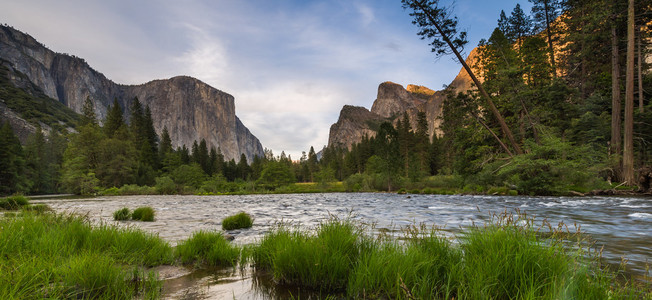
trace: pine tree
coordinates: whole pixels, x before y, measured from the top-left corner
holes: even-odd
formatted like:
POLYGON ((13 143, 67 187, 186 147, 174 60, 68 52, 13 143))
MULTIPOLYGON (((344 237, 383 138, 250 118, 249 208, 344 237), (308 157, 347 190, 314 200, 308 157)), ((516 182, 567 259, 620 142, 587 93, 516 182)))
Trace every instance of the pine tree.
POLYGON ((22 147, 19 141, 8 122, 4 122, 0 128, 0 195, 5 194, 10 194, 16 192, 27 192, 29 186, 26 180, 24 171, 25 167, 25 161, 22 147))
POLYGON ((553 35, 556 34, 556 29, 553 25, 558 16, 559 18, 561 5, 558 0, 527 0, 533 4, 532 10, 533 18, 533 22, 535 30, 540 31, 545 30, 546 34, 546 38, 548 45, 549 58, 552 71, 552 76, 555 77, 557 73, 556 68, 555 55, 553 43, 554 39, 553 35))
POLYGON ((207 145, 206 140, 202 138, 197 149, 197 151, 195 161, 201 166, 205 173, 209 174, 211 171, 211 167, 209 163, 209 154, 207 145))
POLYGON ((309 151, 307 164, 308 166, 309 173, 310 178, 309 178, 311 182, 314 182, 314 176, 318 171, 318 163, 317 156, 313 147, 314 146, 311 146, 309 151))
POLYGON ((122 110, 116 98, 114 98, 113 105, 109 106, 107 114, 103 127, 106 135, 110 138, 114 137, 114 134, 126 126, 124 119, 122 110))
POLYGON ((173 152, 172 144, 171 140, 167 126, 164 126, 161 136, 161 141, 159 145, 159 157, 163 157, 167 154, 173 152))
POLYGON ((509 35, 507 36, 511 41, 515 41, 519 43, 519 46, 522 42, 521 39, 526 36, 530 35, 532 32, 532 21, 529 16, 525 14, 523 10, 521 9, 520 4, 516 4, 516 5, 510 16, 508 20, 509 35))
POLYGON ((95 113, 94 104, 92 100, 91 100, 89 96, 88 95, 84 102, 82 108, 82 116, 80 120, 80 124, 78 125, 83 126, 89 124, 97 124, 97 118, 95 113))
POLYGON ((501 10, 499 18, 497 22, 498 22, 498 29, 506 36, 511 36, 510 28, 509 24, 509 20, 506 16, 504 10, 501 10))
POLYGON ((430 145, 428 133, 428 123, 426 113, 420 110, 417 114, 417 126, 414 138, 415 138, 415 151, 417 155, 419 161, 419 165, 420 173, 424 175, 429 172, 429 161, 428 156, 430 145))

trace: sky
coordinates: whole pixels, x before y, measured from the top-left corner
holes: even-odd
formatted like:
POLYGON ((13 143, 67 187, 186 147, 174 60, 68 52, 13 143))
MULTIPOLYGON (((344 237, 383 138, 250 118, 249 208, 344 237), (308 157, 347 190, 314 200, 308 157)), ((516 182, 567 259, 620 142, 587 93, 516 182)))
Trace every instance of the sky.
MULTIPOLYGON (((460 65, 451 57, 435 58, 427 42, 417 36, 418 29, 399 0, 144 0, 137 1, 127 0, 0 0, 0 21, 29 34, 55 52, 71 54, 85 59, 92 67, 119 84, 141 84, 152 80, 184 75, 195 77, 235 97, 236 114, 264 146, 278 155, 283 151, 297 159, 312 146, 318 151, 327 144, 330 126, 337 121, 342 106, 346 104, 371 108, 381 82, 390 81, 404 85, 411 84, 423 85, 437 91, 451 82, 460 70, 460 65)), ((459 19, 459 28, 468 32, 467 54, 483 38, 487 39, 495 27, 501 10, 509 14, 518 2, 527 13, 532 5, 525 0, 441 0, 442 4, 453 5, 453 12, 459 19)))

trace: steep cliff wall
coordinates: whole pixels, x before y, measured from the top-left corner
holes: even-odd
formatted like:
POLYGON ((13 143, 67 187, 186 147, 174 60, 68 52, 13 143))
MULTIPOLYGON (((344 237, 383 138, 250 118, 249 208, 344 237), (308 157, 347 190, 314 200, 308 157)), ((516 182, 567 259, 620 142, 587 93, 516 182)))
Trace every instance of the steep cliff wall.
POLYGON ((94 102, 96 115, 102 120, 106 115, 107 108, 116 97, 127 116, 129 106, 135 96, 151 109, 155 128, 158 133, 167 125, 174 146, 190 145, 196 140, 205 139, 208 144, 220 148, 227 159, 239 159, 241 152, 251 159, 256 155, 263 156, 263 148, 260 142, 242 123, 235 114, 234 97, 191 77, 182 76, 164 80, 156 80, 141 85, 131 86, 117 84, 93 69, 81 58, 53 52, 28 35, 9 27, 0 26, 0 57, 12 64, 15 69, 23 73, 48 96, 61 102, 76 112, 80 112, 86 98, 90 97, 94 102))
MULTIPOLYGON (((337 122, 331 126, 328 146, 340 146, 349 148, 355 143, 360 142, 363 135, 375 136, 375 130, 369 124, 369 120, 376 122, 389 121, 396 124, 403 114, 407 112, 412 128, 416 128, 418 112, 424 111, 429 125, 428 131, 431 138, 435 135, 441 135, 440 127, 443 110, 443 104, 446 99, 447 92, 458 93, 474 89, 472 81, 464 69, 462 69, 447 88, 447 90, 435 91, 423 86, 409 84, 406 89, 401 85, 391 82, 384 82, 379 85, 377 96, 370 111, 362 107, 344 106, 337 122)), ((472 66, 476 63, 478 56, 478 48, 471 51, 466 61, 472 66)))

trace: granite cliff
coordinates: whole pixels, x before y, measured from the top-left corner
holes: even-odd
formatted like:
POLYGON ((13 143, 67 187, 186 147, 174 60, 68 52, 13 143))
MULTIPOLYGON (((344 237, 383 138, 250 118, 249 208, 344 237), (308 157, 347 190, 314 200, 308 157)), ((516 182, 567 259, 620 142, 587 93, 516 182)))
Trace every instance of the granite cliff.
MULTIPOLYGON (((429 127, 428 131, 431 138, 435 135, 441 135, 440 125, 444 102, 448 91, 458 93, 473 89, 472 81, 464 69, 462 69, 446 90, 435 91, 423 86, 409 84, 407 87, 391 82, 384 82, 379 85, 376 99, 370 111, 363 107, 344 106, 336 123, 331 126, 330 130, 328 146, 350 147, 354 144, 360 142, 363 135, 373 136, 379 124, 385 121, 396 123, 405 112, 408 114, 412 128, 416 128, 417 114, 421 111, 425 112, 429 127)), ((475 48, 467 58, 467 63, 473 65, 476 61, 478 52, 475 48)))
POLYGON ((185 144, 189 146, 196 140, 205 139, 209 146, 220 147, 225 158, 238 160, 242 152, 251 160, 255 155, 262 156, 264 152, 261 143, 244 125, 235 114, 234 97, 192 77, 180 76, 165 80, 156 80, 140 85, 122 85, 109 80, 101 73, 93 69, 81 58, 51 51, 31 36, 7 26, 0 26, 0 58, 10 64, 12 68, 26 75, 33 84, 41 89, 44 94, 64 104, 74 111, 80 112, 84 101, 88 96, 94 101, 96 114, 100 120, 106 116, 107 108, 116 97, 126 116, 129 114, 129 107, 135 96, 144 104, 151 108, 155 130, 160 134, 167 125, 174 148, 185 144))

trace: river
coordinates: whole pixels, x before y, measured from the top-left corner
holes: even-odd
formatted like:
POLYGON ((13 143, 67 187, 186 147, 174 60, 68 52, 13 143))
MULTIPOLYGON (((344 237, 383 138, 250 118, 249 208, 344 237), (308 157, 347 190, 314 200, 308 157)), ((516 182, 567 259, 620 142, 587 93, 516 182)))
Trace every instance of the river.
MULTIPOLYGON (((492 213, 511 212, 518 210, 536 218, 538 225, 545 219, 554 226, 563 221, 573 233, 576 225, 594 240, 596 249, 604 247, 603 256, 607 263, 618 265, 623 257, 629 261, 628 272, 640 276, 646 272, 646 262, 652 258, 652 199, 648 197, 567 197, 484 196, 462 195, 403 195, 384 193, 333 193, 327 194, 253 195, 217 196, 116 196, 87 199, 51 199, 32 201, 50 205, 55 211, 87 214, 91 220, 137 227, 156 234, 174 245, 199 230, 221 230, 221 219, 243 210, 254 217, 254 228, 227 232, 235 237, 233 242, 241 245, 255 243, 268 231, 280 221, 307 228, 313 228, 332 215, 343 218, 350 215, 361 223, 374 224, 374 230, 387 232, 405 225, 420 223, 442 227, 443 233, 453 236, 463 228, 490 220, 492 213), (141 206, 152 206, 156 211, 156 222, 114 222, 112 216, 113 212, 123 207, 135 208, 141 206)), ((189 273, 171 279, 166 292, 168 298, 183 298, 198 292, 197 298, 238 298, 261 299, 274 298, 264 289, 251 287, 261 285, 248 270, 215 270, 189 273)))

